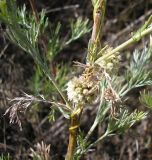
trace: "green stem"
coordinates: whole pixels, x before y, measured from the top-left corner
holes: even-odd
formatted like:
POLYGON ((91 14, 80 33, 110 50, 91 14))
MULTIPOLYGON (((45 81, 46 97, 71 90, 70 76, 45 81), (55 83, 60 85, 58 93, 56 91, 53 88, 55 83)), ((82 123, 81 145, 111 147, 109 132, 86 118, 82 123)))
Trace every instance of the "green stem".
POLYGON ((136 43, 137 42, 147 35, 149 35, 152 31, 152 26, 150 26, 150 27, 146 29, 142 32, 138 34, 135 36, 134 36, 128 40, 117 47, 110 52, 108 54, 104 55, 98 59, 97 59, 95 63, 99 63, 104 59, 109 57, 113 55, 113 54, 117 55, 121 54, 119 52, 123 50, 132 44, 136 43))
MULTIPOLYGON (((52 83, 62 98, 66 104, 68 109, 70 109, 71 110, 70 106, 66 98, 65 97, 65 96, 59 88, 53 77, 50 77, 48 73, 47 74, 48 79, 52 82, 52 83)), ((34 17, 35 17, 35 21, 38 22, 39 20, 38 13, 36 8, 35 1, 33 0, 29 0, 33 13, 34 17)), ((43 36, 42 39, 42 43, 46 53, 47 53, 47 47, 43 36)), ((42 66, 44 72, 45 74, 45 70, 42 66)), ((53 68, 52 66, 51 68, 53 68)))
POLYGON ((95 119, 93 124, 88 132, 88 133, 85 138, 86 139, 84 139, 86 143, 90 137, 99 123, 100 122, 102 121, 100 120, 98 115, 101 109, 102 106, 103 108, 104 95, 105 91, 104 93, 105 87, 103 86, 101 91, 101 95, 100 102, 98 109, 98 112, 95 119))
POLYGON ((101 141, 110 134, 107 132, 105 132, 101 137, 97 139, 94 143, 90 144, 88 148, 87 149, 87 150, 95 146, 96 146, 97 143, 101 141))
POLYGON ((59 88, 54 79, 52 79, 52 76, 51 78, 48 74, 47 76, 54 86, 62 98, 66 104, 66 106, 70 111, 71 109, 71 108, 68 102, 68 101, 65 96, 59 88))

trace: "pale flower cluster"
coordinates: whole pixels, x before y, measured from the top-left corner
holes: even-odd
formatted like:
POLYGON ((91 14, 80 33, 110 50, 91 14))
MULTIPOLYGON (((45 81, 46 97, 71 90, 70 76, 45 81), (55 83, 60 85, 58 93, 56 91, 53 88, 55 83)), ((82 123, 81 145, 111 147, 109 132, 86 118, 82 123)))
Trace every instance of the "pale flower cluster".
POLYGON ((108 46, 106 46, 106 47, 102 49, 102 55, 104 58, 100 57, 101 58, 97 59, 96 63, 105 69, 106 69, 107 72, 112 71, 114 70, 112 69, 116 69, 120 60, 121 60, 121 56, 119 54, 118 56, 113 54, 113 55, 106 57, 104 57, 105 55, 109 54, 112 50, 112 48, 108 46))
POLYGON ((91 68, 86 68, 86 69, 80 77, 75 77, 67 83, 67 94, 69 101, 70 101, 76 104, 83 104, 90 103, 93 99, 95 95, 96 89, 97 91, 98 82, 96 72, 91 68))
POLYGON ((69 100, 74 102, 75 103, 80 103, 78 102, 82 101, 83 97, 80 92, 76 87, 78 83, 79 82, 77 77, 74 77, 72 80, 67 83, 67 92, 68 98, 69 100))

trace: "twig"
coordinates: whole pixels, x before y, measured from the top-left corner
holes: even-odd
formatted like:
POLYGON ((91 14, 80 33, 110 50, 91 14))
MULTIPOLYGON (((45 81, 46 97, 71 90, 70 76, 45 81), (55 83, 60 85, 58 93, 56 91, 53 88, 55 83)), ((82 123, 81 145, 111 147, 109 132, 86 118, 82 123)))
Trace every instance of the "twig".
POLYGON ((29 0, 33 13, 34 16, 37 23, 39 20, 39 18, 37 10, 35 4, 34 0, 29 0))
POLYGON ((9 45, 10 44, 6 44, 5 46, 0 53, 0 58, 3 56, 9 45))
POLYGON ((130 28, 135 28, 133 27, 139 24, 139 23, 144 21, 146 17, 150 16, 151 14, 152 16, 152 10, 149 10, 149 11, 140 17, 136 20, 130 24, 124 29, 119 32, 118 33, 112 41, 116 41, 116 39, 117 39, 123 35, 123 34, 127 33, 132 29, 130 28))
POLYGON ((76 5, 72 5, 61 7, 56 8, 52 9, 50 9, 46 10, 46 14, 54 12, 58 12, 63 10, 74 9, 79 8, 79 5, 77 3, 76 5))

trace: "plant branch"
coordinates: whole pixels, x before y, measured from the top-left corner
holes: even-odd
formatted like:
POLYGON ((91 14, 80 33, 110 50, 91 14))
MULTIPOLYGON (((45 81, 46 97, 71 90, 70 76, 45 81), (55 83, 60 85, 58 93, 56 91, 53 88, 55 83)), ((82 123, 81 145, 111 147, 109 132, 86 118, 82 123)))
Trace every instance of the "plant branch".
POLYGON ((99 113, 102 107, 103 107, 104 95, 105 91, 104 93, 105 87, 102 87, 101 94, 100 102, 97 114, 93 124, 87 134, 84 140, 85 140, 86 143, 90 137, 99 123, 99 120, 100 122, 98 115, 98 111, 99 113))
POLYGON ((94 7, 94 12, 93 17, 94 21, 92 34, 91 39, 93 42, 98 42, 101 37, 101 34, 104 20, 105 12, 106 5, 106 1, 104 0, 99 0, 99 1, 94 7))
POLYGON ((71 109, 70 104, 69 103, 65 96, 56 83, 56 82, 53 78, 48 75, 47 76, 48 78, 52 83, 62 98, 66 104, 66 106, 70 111, 71 109))
POLYGON ((125 49, 132 44, 133 44, 137 42, 147 35, 150 35, 148 34, 152 33, 152 24, 151 26, 135 36, 132 37, 128 40, 117 47, 110 52, 108 54, 104 55, 98 59, 97 58, 96 63, 98 63, 104 59, 109 57, 113 55, 113 54, 117 55, 121 54, 119 52, 125 49))
MULTIPOLYGON (((39 21, 39 15, 36 8, 35 1, 33 0, 29 0, 33 14, 34 17, 36 22, 38 23, 39 21)), ((42 38, 41 36, 42 40, 41 38, 40 40, 44 48, 46 54, 47 52, 47 48, 46 44, 47 44, 46 36, 42 35, 42 38)), ((41 32, 43 32, 42 29, 41 32)))
POLYGON ((73 158, 74 153, 76 146, 77 138, 77 134, 79 126, 79 116, 76 114, 75 114, 71 116, 71 122, 69 130, 70 133, 69 138, 68 150, 67 151, 66 160, 72 160, 73 158))
POLYGON ((90 144, 87 149, 88 150, 92 147, 93 147, 98 143, 102 141, 102 140, 108 136, 110 135, 108 134, 110 133, 106 132, 104 134, 93 143, 90 144))
MULTIPOLYGON (((47 76, 51 81, 57 90, 58 92, 61 96, 66 104, 68 109, 71 109, 69 104, 68 103, 68 102, 65 97, 63 93, 61 91, 53 78, 54 77, 50 77, 48 73, 47 76)), ((32 10, 34 18, 35 16, 35 21, 38 23, 39 22, 39 18, 35 3, 35 1, 33 0, 29 0, 32 10)), ((44 48, 46 54, 47 52, 46 40, 45 36, 42 35, 42 39, 40 40, 44 48)), ((51 64, 51 70, 53 71, 54 66, 51 64)))
POLYGON ((87 59, 90 64, 93 63, 94 63, 95 60, 98 52, 99 51, 101 50, 101 43, 100 38, 101 40, 102 31, 104 19, 106 7, 106 0, 98 0, 94 5, 93 18, 94 22, 93 27, 91 38, 88 45, 88 52, 87 59))

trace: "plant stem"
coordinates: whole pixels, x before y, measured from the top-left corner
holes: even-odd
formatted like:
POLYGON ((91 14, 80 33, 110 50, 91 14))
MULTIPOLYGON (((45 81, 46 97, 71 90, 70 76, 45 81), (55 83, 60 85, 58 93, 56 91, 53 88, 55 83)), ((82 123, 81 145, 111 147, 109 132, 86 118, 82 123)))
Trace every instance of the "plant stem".
POLYGON ((39 18, 37 10, 35 5, 34 0, 29 0, 32 10, 33 14, 35 18, 35 21, 38 22, 39 20, 39 18))
POLYGON ((113 55, 113 54, 117 55, 121 54, 119 52, 123 50, 132 44, 137 42, 147 35, 151 33, 152 31, 152 24, 151 26, 135 36, 132 37, 128 40, 117 47, 107 54, 102 56, 102 57, 96 60, 96 63, 99 63, 104 59, 113 55))
POLYGON ((93 29, 91 39, 92 41, 97 42, 99 43, 101 36, 102 29, 104 20, 105 12, 106 5, 106 1, 104 0, 100 0, 94 7, 93 19, 94 19, 93 29))
MULTIPOLYGON (((49 76, 49 72, 47 75, 47 76, 57 90, 60 95, 66 104, 68 109, 71 110, 70 106, 65 96, 60 89, 57 84, 54 78, 49 76)), ((40 21, 39 20, 39 16, 36 8, 35 1, 33 0, 29 0, 33 14, 34 17, 36 22, 40 21)), ((44 48, 46 55, 47 53, 47 44, 46 46, 47 42, 46 37, 45 35, 42 35, 42 39, 40 39, 41 42, 44 48)), ((51 71, 55 70, 53 69, 54 67, 52 63, 51 66, 51 71)))
POLYGON ((70 134, 69 135, 69 141, 67 153, 66 158, 66 160, 72 160, 73 158, 74 153, 76 146, 77 138, 77 134, 79 126, 79 116, 77 114, 73 114, 75 115, 71 116, 71 122, 69 130, 70 134))
POLYGON ((94 131, 97 126, 99 122, 99 120, 101 124, 102 120, 98 118, 100 117, 98 115, 101 109, 101 107, 103 107, 104 98, 105 88, 106 87, 102 87, 101 94, 100 102, 97 113, 96 117, 93 124, 87 134, 84 140, 86 143, 94 131))
POLYGON ((94 146, 96 146, 97 143, 101 141, 106 137, 107 137, 109 133, 107 132, 105 133, 93 143, 89 145, 88 149, 89 149, 94 146))
POLYGON ((101 40, 102 31, 104 19, 106 6, 106 0, 100 0, 95 4, 94 5, 93 18, 94 22, 93 27, 91 38, 89 42, 88 47, 89 53, 88 51, 87 60, 88 60, 90 64, 94 63, 96 55, 101 49, 101 43, 100 38, 101 40), (93 50, 96 50, 95 53, 93 50), (90 52, 91 49, 92 51, 90 52), (91 54, 94 53, 93 55, 91 54))
POLYGON ((51 77, 47 74, 48 79, 50 80, 60 95, 66 104, 66 106, 70 111, 71 109, 70 105, 63 92, 61 91, 53 77, 51 77))

